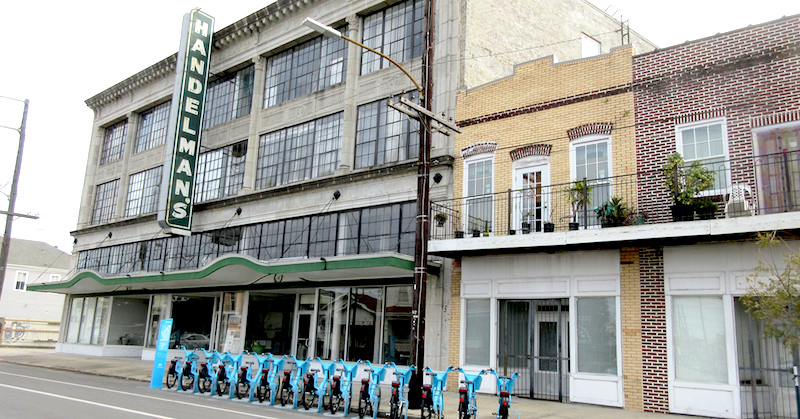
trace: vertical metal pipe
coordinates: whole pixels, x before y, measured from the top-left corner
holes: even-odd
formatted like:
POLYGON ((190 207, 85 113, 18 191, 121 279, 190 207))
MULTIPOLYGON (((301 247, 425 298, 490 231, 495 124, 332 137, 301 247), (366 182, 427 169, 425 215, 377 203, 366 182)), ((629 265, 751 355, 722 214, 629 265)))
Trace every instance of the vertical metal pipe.
POLYGON ((508 233, 510 236, 510 230, 512 230, 512 209, 513 205, 512 200, 512 191, 510 188, 507 193, 507 200, 508 204, 507 213, 507 227, 508 233))

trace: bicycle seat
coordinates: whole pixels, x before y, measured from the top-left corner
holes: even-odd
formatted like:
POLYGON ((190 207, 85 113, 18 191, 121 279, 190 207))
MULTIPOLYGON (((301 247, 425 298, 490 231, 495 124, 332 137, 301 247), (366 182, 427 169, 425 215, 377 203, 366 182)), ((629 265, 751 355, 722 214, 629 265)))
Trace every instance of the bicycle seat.
POLYGON ((399 386, 400 384, 400 382, 398 381, 392 381, 391 385, 395 387, 399 386))
POLYGON ((510 395, 509 391, 503 390, 501 391, 500 392, 500 396, 506 397, 510 395))
POLYGON ((460 392, 458 393, 464 394, 468 393, 468 388, 464 387, 459 387, 458 391, 460 392))

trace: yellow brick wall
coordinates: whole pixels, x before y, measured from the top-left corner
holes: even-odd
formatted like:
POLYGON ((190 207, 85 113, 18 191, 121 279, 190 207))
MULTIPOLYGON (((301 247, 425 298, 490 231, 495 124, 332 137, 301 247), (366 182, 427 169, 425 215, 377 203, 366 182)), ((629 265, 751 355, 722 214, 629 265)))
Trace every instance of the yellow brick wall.
MULTIPOLYGON (((450 333, 449 337, 450 341, 448 361, 449 365, 456 366, 460 365, 460 345, 461 331, 460 327, 461 307, 461 267, 460 260, 453 260, 451 272, 450 299, 449 307, 450 307, 450 333)), ((447 388, 452 391, 456 390, 458 385, 458 373, 451 373, 448 377, 447 388)))
MULTIPOLYGON (((627 92, 619 94, 539 111, 467 126, 455 138, 456 156, 466 147, 481 142, 495 142, 499 145, 495 155, 494 192, 504 192, 512 187, 513 180, 511 150, 530 144, 548 144, 552 146, 550 158, 550 183, 554 185, 570 182, 570 143, 566 131, 590 123, 613 122, 612 141, 613 174, 617 175, 634 173, 636 169, 633 104, 633 93, 627 92)), ((459 93, 456 112, 458 121, 525 106, 631 83, 631 48, 622 48, 609 55, 552 65, 548 61, 540 60, 517 67, 517 71, 513 76, 479 88, 459 93)), ((457 157, 454 171, 455 197, 463 197, 463 159, 457 157)), ((554 204, 566 206, 567 201, 554 204)))
POLYGON ((625 409, 643 411, 642 362, 642 337, 641 333, 640 282, 639 274, 640 270, 638 248, 622 248, 620 252, 621 286, 621 309, 623 382, 625 398, 625 409))

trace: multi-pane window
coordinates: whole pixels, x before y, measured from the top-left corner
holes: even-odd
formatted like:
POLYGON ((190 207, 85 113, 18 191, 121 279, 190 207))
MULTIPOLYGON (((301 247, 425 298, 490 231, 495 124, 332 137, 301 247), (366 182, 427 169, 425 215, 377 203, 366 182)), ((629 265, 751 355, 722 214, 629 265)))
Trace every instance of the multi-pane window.
MULTIPOLYGON (((267 62, 264 102, 264 108, 269 107, 343 82, 346 69, 347 42, 340 38, 334 39, 320 36, 278 54, 271 56, 267 62)), ((347 26, 339 31, 347 32, 347 26)))
POLYGON ((225 123, 240 117, 250 114, 252 103, 254 75, 254 66, 251 65, 235 72, 230 75, 219 78, 209 83, 207 90, 206 101, 204 112, 204 129, 208 129, 220 124, 225 123))
POLYGON ((716 173, 713 189, 721 193, 727 188, 729 171, 727 169, 728 151, 726 127, 724 119, 716 120, 677 126, 677 148, 688 165, 696 161, 700 162, 703 166, 716 173))
POLYGON ((200 155, 197 172, 196 201, 201 202, 237 194, 244 185, 244 171, 247 148, 247 140, 206 152, 200 155))
POLYGON ((16 290, 21 291, 25 291, 26 289, 27 282, 28 278, 28 272, 24 271, 16 271, 15 291, 16 290))
POLYGON ((139 271, 164 272, 201 267, 218 257, 228 254, 244 254, 259 260, 276 260, 284 258, 333 256, 393 252, 409 255, 413 253, 416 227, 416 203, 408 202, 272 221, 250 225, 228 227, 183 237, 175 237, 130 243, 87 250, 79 252, 77 270, 93 270, 105 275, 121 275, 139 271))
POLYGON ((165 143, 171 100, 146 110, 140 114, 139 124, 136 137, 135 152, 138 153, 147 150, 165 143))
POLYGON ((260 139, 257 177, 256 182, 258 188, 267 188, 333 174, 339 163, 339 152, 341 148, 342 132, 342 112, 302 124, 262 135, 260 139))
POLYGON ((115 212, 119 186, 119 179, 111 181, 96 186, 95 196, 91 224, 94 225, 109 222, 112 218, 115 212))
POLYGON ((126 203, 125 216, 135 216, 155 211, 157 204, 162 173, 162 165, 151 169, 136 173, 130 176, 127 199, 126 203))
MULTIPOLYGON (((611 170, 611 145, 610 138, 606 136, 588 136, 571 142, 571 152, 573 179, 579 181, 585 178, 590 189, 587 210, 591 212, 594 206, 598 206, 610 199, 612 185, 610 179, 612 175, 611 170)), ((599 224, 596 218, 591 213, 585 222, 593 225, 599 224)), ((580 222, 585 221, 581 217, 580 222)))
POLYGON ((492 231, 493 225, 493 201, 492 197, 493 187, 493 158, 481 158, 466 162, 465 185, 466 197, 466 224, 465 229, 468 231, 478 230, 482 232, 487 232, 492 231))
POLYGON ((105 130, 104 139, 101 152, 100 164, 104 164, 116 161, 121 159, 124 153, 127 131, 127 120, 125 120, 108 127, 105 130))
MULTIPOLYGON (((424 2, 420 0, 408 0, 389 8, 365 17, 363 43, 368 46, 383 53, 399 63, 421 56, 424 18, 424 2)), ((389 61, 365 49, 362 53, 362 61, 361 74, 366 74, 391 65, 389 61)))
MULTIPOLYGON (((410 118, 388 106, 388 101, 385 99, 358 106, 358 113, 355 155, 355 168, 365 168, 400 161, 417 157, 419 144, 419 122, 410 118)), ((418 100, 418 95, 416 91, 405 96, 412 100, 418 100)), ((399 95, 389 99, 395 102, 399 101, 399 95)))

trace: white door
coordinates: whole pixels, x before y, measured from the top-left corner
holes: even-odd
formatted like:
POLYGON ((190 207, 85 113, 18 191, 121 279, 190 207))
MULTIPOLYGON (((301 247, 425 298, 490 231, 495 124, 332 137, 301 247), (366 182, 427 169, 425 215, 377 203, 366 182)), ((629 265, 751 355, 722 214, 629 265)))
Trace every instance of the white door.
POLYGON ((533 394, 534 398, 562 401, 568 397, 568 382, 567 378, 569 349, 568 344, 569 316, 568 305, 563 304, 558 300, 551 301, 535 301, 532 306, 533 312, 533 366, 533 394))
POLYGON ((512 228, 523 233, 542 231, 542 223, 547 222, 552 222, 549 188, 549 165, 545 164, 518 169, 515 172, 513 198, 514 219, 512 228))

